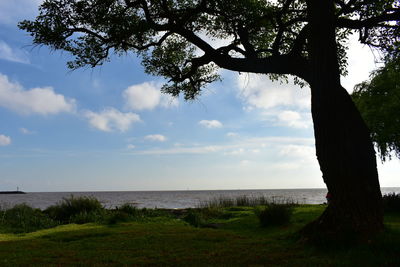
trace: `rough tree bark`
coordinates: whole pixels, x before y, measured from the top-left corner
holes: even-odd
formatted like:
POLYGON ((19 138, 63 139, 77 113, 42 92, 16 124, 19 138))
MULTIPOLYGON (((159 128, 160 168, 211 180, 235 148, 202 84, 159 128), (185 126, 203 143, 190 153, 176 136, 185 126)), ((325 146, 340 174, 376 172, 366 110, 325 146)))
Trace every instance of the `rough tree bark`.
POLYGON ((383 229, 383 215, 381 201, 381 195, 376 164, 375 152, 370 137, 369 131, 349 95, 340 83, 340 76, 335 37, 333 0, 307 0, 309 11, 308 17, 310 25, 309 52, 311 67, 310 83, 312 99, 312 114, 316 147, 316 152, 325 183, 333 198, 322 215, 303 230, 306 236, 323 240, 355 238, 367 239, 383 229))

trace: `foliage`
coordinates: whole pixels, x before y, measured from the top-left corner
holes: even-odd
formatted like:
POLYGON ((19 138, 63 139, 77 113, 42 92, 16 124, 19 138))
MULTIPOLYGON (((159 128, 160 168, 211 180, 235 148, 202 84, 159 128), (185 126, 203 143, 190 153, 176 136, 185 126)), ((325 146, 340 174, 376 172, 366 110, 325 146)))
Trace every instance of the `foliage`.
POLYGON ((263 208, 259 208, 255 210, 257 216, 262 227, 273 226, 284 225, 289 223, 293 212, 293 208, 291 205, 283 204, 270 204, 263 208))
MULTIPOLYGON (((309 76, 306 72, 309 58, 309 8, 318 1, 290 0, 216 0, 212 1, 200 0, 165 0, 145 1, 93 0, 88 1, 74 0, 47 0, 42 3, 39 9, 39 16, 33 21, 26 20, 19 23, 19 27, 32 35, 34 44, 47 45, 56 50, 64 50, 70 52, 76 59, 67 65, 73 69, 86 66, 95 67, 109 60, 111 54, 121 55, 132 52, 142 55, 145 72, 165 77, 168 81, 162 90, 175 96, 183 92, 186 99, 194 99, 205 85, 218 80, 217 68, 222 68, 242 72, 251 72, 268 74, 275 79, 284 75, 295 75, 297 83, 304 84, 301 79, 307 80, 309 76), (222 45, 217 42, 212 45, 212 40, 223 40, 222 45)), ((337 56, 342 73, 346 73, 346 39, 352 31, 359 31, 361 42, 379 48, 387 54, 394 55, 399 52, 395 48, 400 39, 399 28, 399 0, 351 1, 342 1, 332 0, 335 10, 335 22, 337 45, 337 56)))
POLYGON ((95 198, 91 197, 83 196, 75 198, 72 194, 69 198, 65 198, 57 204, 49 207, 43 212, 49 215, 49 217, 62 223, 79 222, 79 223, 94 222, 98 219, 105 210, 101 203, 95 198))
POLYGON ((131 221, 131 216, 127 213, 119 211, 114 211, 116 212, 111 212, 108 216, 105 221, 106 223, 112 225, 116 224, 120 222, 126 222, 131 221))
POLYGON ((26 204, 19 204, 12 207, 12 208, 0 211, 0 227, 4 230, 8 232, 19 233, 25 233, 53 227, 58 224, 40 211, 42 210, 32 208, 26 204))
POLYGON ((138 208, 128 203, 126 203, 118 207, 114 210, 108 210, 108 214, 105 218, 105 222, 108 224, 115 224, 119 222, 138 221, 150 221, 155 218, 162 217, 167 218, 171 216, 170 212, 166 210, 160 209, 156 209, 138 208))
POLYGON ((298 205, 295 201, 289 198, 271 197, 267 197, 263 195, 257 196, 251 196, 243 195, 235 197, 223 196, 219 196, 209 200, 205 201, 201 201, 198 206, 200 208, 218 208, 235 207, 239 206, 246 207, 251 207, 263 205, 267 205, 271 203, 276 203, 292 205, 298 205))
POLYGON ((357 85, 352 95, 352 97, 362 115, 370 130, 372 139, 375 143, 382 160, 391 159, 392 152, 400 159, 400 69, 400 57, 387 61, 385 66, 380 68, 372 73, 371 80, 357 85))
POLYGON ((388 193, 390 194, 385 194, 382 199, 383 201, 384 212, 393 212, 400 213, 400 194, 392 193, 388 193))
POLYGON ((190 209, 186 215, 183 219, 185 221, 191 225, 197 227, 199 227, 205 224, 205 221, 202 214, 199 210, 196 210, 190 209))
POLYGON ((134 206, 127 203, 126 203, 121 206, 116 208, 116 210, 127 214, 129 215, 136 216, 141 213, 142 213, 141 210, 134 206))

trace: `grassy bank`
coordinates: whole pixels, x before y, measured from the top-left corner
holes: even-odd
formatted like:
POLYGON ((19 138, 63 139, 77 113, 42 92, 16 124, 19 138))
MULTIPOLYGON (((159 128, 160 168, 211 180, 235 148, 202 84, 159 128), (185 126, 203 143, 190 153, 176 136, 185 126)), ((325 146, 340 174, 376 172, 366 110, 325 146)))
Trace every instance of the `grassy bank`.
POLYGON ((128 218, 120 211, 114 211, 115 221, 80 224, 67 224, 28 233, 8 233, 3 229, 0 235, 0 266, 51 265, 114 266, 133 265, 145 265, 196 266, 225 265, 241 266, 256 265, 301 266, 400 266, 400 214, 393 213, 385 215, 385 223, 387 231, 371 243, 348 247, 318 248, 299 242, 295 234, 301 227, 321 214, 325 206, 321 205, 293 205, 291 218, 289 222, 279 226, 262 227, 256 211, 257 207, 207 207, 183 211, 153 211, 128 218), (201 221, 197 228, 190 220, 190 214, 195 214, 201 221))

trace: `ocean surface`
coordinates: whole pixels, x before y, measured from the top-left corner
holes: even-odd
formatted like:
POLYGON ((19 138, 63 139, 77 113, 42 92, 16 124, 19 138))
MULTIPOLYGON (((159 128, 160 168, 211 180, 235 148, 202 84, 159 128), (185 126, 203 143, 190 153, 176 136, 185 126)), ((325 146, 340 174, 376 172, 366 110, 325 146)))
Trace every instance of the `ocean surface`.
MULTIPOLYGON (((25 203, 35 208, 44 209, 72 195, 75 197, 84 196, 96 197, 106 208, 114 208, 124 204, 129 203, 138 207, 155 208, 165 208, 174 209, 196 207, 202 202, 223 197, 236 197, 241 196, 256 197, 263 196, 280 201, 279 200, 289 199, 302 204, 321 204, 325 202, 326 189, 275 189, 271 190, 222 190, 186 191, 116 191, 76 192, 27 192, 27 194, 0 194, 0 208, 8 208, 21 203, 25 203)), ((383 194, 395 192, 400 194, 400 187, 381 188, 383 194)))

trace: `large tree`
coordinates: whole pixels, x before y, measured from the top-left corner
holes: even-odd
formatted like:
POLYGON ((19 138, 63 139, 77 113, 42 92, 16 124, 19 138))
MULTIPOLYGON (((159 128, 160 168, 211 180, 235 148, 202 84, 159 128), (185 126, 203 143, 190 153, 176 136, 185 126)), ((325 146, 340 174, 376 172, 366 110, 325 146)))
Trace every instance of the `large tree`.
POLYGON ((371 137, 377 148, 382 161, 390 160, 393 154, 400 159, 400 69, 400 56, 393 58, 387 58, 384 66, 374 71, 371 75, 371 79, 357 85, 352 95, 354 101, 371 132, 371 137))
POLYGON ((323 179, 332 195, 332 200, 320 218, 306 227, 305 234, 316 233, 320 236, 333 238, 350 232, 360 237, 367 237, 381 231, 383 227, 381 196, 374 149, 370 137, 370 133, 346 90, 341 86, 340 77, 346 70, 346 37, 354 31, 358 32, 360 42, 379 48, 386 54, 396 54, 394 47, 399 40, 400 0, 45 0, 40 7, 40 13, 35 21, 23 21, 18 25, 32 35, 34 44, 41 44, 70 52, 76 59, 67 65, 72 69, 87 66, 95 67, 108 60, 111 54, 121 55, 131 51, 140 55, 146 72, 166 77, 168 81, 161 90, 176 96, 182 93, 187 100, 195 98, 204 86, 218 79, 217 69, 222 68, 239 72, 249 72, 269 75, 272 79, 285 75, 293 75, 297 84, 308 83, 311 89, 311 107, 316 145, 316 155, 323 175, 323 179), (211 39, 224 39, 226 44, 217 47, 211 39))

